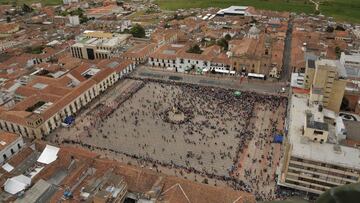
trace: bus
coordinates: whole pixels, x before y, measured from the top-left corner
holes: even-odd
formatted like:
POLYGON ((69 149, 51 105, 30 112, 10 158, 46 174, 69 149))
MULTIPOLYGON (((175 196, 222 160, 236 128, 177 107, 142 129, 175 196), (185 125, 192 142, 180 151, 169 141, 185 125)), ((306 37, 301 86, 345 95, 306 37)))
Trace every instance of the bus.
POLYGON ((266 80, 266 76, 263 74, 249 73, 247 74, 248 78, 253 79, 257 79, 266 80))

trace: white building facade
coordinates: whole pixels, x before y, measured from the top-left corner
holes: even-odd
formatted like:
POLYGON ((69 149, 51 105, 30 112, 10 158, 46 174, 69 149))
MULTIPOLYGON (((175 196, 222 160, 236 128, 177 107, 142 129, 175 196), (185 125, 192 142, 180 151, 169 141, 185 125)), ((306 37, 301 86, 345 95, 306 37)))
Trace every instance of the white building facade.
POLYGON ((0 164, 2 164, 4 163, 20 150, 24 145, 24 142, 22 137, 15 134, 4 132, 0 134, 0 150, 1 148, 0 155, 0 164))

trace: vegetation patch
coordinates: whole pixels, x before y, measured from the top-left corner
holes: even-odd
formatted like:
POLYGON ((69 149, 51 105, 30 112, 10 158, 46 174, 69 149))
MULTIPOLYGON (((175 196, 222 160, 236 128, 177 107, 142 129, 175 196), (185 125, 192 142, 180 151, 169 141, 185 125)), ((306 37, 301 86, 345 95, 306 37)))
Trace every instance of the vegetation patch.
MULTIPOLYGON (((198 8, 217 7, 223 8, 228 7, 232 5, 245 6, 252 6, 258 9, 272 10, 277 11, 286 11, 300 13, 315 13, 315 5, 308 0, 211 0, 213 1, 205 0, 180 0, 182 1, 174 0, 156 0, 156 2, 162 9, 171 10, 194 8, 198 8)), ((321 13, 327 16, 333 16, 336 20, 354 22, 360 23, 360 0, 319 0, 320 4, 319 8, 321 13)))

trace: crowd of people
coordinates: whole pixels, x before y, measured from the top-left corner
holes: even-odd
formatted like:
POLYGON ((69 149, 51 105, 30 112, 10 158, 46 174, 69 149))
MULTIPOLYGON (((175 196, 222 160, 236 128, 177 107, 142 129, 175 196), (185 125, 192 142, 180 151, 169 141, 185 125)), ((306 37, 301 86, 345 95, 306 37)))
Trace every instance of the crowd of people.
POLYGON ((144 80, 145 85, 140 87, 125 99, 119 99, 119 103, 103 115, 99 116, 102 110, 98 109, 96 114, 92 112, 89 126, 84 127, 79 134, 89 137, 102 135, 103 138, 114 137, 119 140, 118 136, 134 140, 144 140, 137 143, 137 150, 131 151, 124 146, 113 147, 100 145, 84 141, 87 139, 73 139, 69 137, 61 142, 78 145, 91 149, 110 152, 123 155, 142 162, 148 163, 155 169, 159 171, 158 167, 174 168, 181 171, 225 182, 235 189, 254 193, 258 199, 270 199, 276 195, 274 190, 267 193, 259 191, 263 185, 275 184, 275 176, 264 169, 275 167, 272 163, 273 155, 273 145, 268 155, 261 157, 269 162, 262 170, 249 168, 240 161, 246 156, 253 157, 245 152, 256 136, 255 146, 260 150, 271 143, 271 138, 274 134, 279 132, 278 123, 280 119, 270 119, 270 124, 264 127, 255 125, 254 120, 262 120, 261 125, 265 122, 261 112, 266 111, 276 114, 278 108, 286 108, 287 102, 286 98, 269 95, 262 95, 251 92, 244 92, 240 94, 234 94, 235 90, 210 87, 187 84, 149 80, 144 80), (169 122, 164 114, 173 108, 186 114, 185 122, 169 122), (162 144, 156 146, 144 141, 154 138, 157 129, 168 132, 160 136, 162 144), (147 89, 145 96, 134 93, 149 84, 151 88, 147 89), (181 151, 177 151, 170 146, 187 146, 181 151), (146 129, 146 123, 152 124, 155 129, 146 129), (125 129, 120 132, 113 130, 118 127, 125 129), (245 173, 240 173, 241 169, 245 173))

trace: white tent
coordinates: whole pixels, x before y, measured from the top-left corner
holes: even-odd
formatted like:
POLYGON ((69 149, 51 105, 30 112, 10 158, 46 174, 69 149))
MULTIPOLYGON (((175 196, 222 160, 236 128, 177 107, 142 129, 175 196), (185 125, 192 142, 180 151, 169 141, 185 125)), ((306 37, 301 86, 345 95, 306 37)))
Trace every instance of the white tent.
POLYGON ((60 149, 60 148, 55 147, 50 145, 46 145, 46 146, 42 153, 38 159, 37 161, 41 163, 48 164, 49 164, 56 160, 57 158, 57 154, 60 149))
POLYGON ((21 175, 13 177, 9 179, 8 178, 4 185, 4 190, 9 193, 14 195, 21 191, 25 190, 31 183, 31 178, 27 177, 23 175, 21 175))

